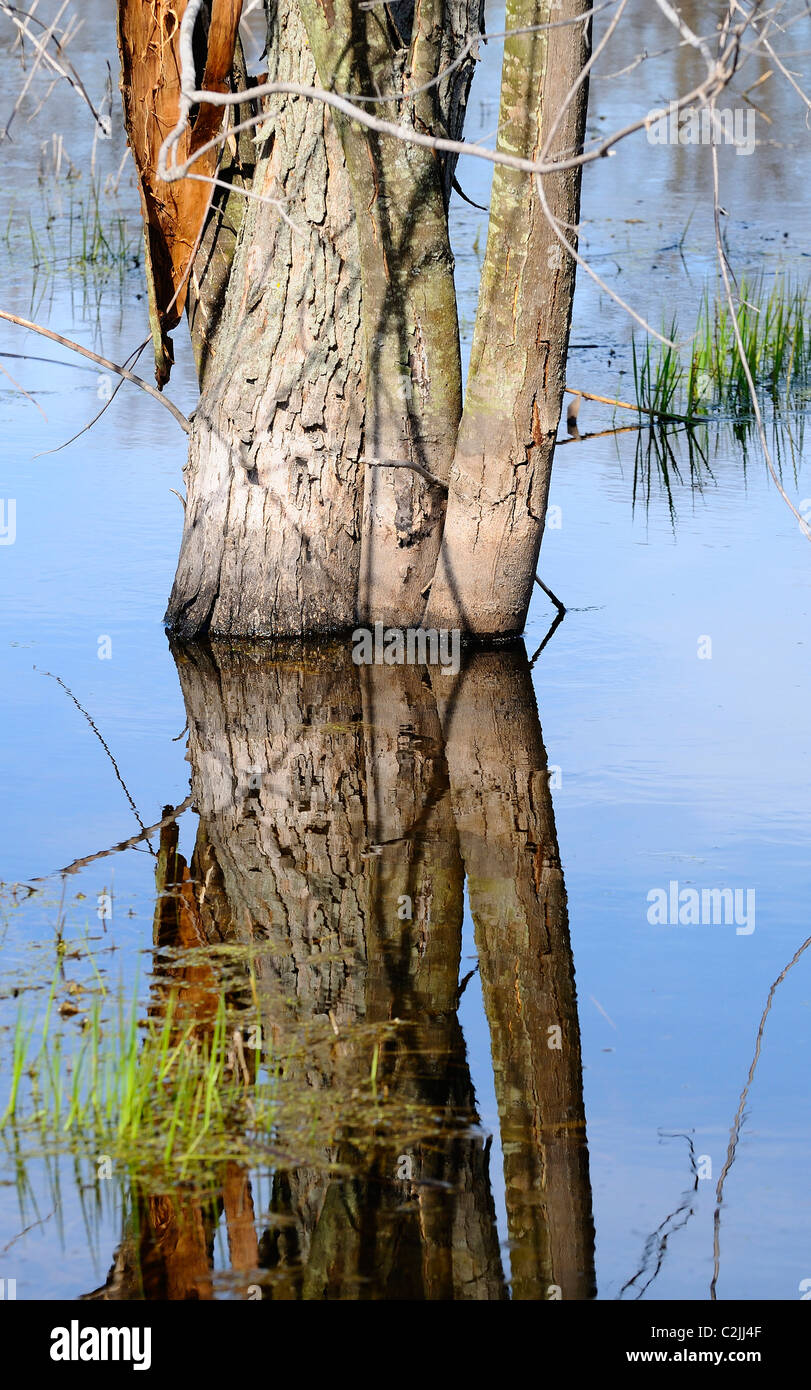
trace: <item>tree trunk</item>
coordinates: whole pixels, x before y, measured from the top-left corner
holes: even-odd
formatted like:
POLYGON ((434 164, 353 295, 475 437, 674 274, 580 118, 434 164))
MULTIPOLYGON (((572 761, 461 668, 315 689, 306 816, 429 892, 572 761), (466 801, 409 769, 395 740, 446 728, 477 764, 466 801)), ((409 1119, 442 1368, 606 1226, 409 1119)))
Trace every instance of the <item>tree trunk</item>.
MULTIPOLYGON (((229 142, 218 173, 255 196, 245 209, 237 194, 215 193, 191 273, 187 299, 202 393, 190 433, 184 534, 166 620, 182 640, 198 636, 283 637, 346 632, 354 623, 458 628, 480 637, 517 635, 524 626, 540 546, 562 398, 575 269, 546 221, 532 177, 499 166, 495 169, 488 239, 464 409, 448 211, 455 159, 368 129, 310 99, 284 95, 266 99, 260 133, 229 142)), ((405 0, 363 6, 349 0, 268 0, 268 78, 322 86, 367 99, 365 108, 410 130, 460 138, 475 56, 467 49, 482 25, 483 0, 405 0)), ((125 109, 148 217, 150 299, 160 381, 167 377, 172 351, 167 332, 187 291, 181 277, 197 235, 204 184, 171 184, 163 205, 152 165, 177 95, 177 28, 185 1, 159 0, 145 28, 140 0, 119 0, 125 109), (155 70, 155 120, 144 127, 132 77, 138 70, 139 44, 155 70), (173 284, 179 287, 174 309, 166 307, 173 284)), ((562 108, 589 52, 589 0, 508 0, 499 128, 501 150, 538 156, 555 117, 564 111, 549 153, 569 154, 583 148, 587 84, 562 108)), ((549 204, 571 237, 579 215, 580 169, 546 177, 549 204)), ((223 37, 232 31, 240 0, 210 0, 210 24, 218 46, 210 79, 222 85, 223 37)), ((221 114, 203 102, 180 154, 216 128, 221 114)), ((244 118, 252 99, 237 44, 231 80, 246 98, 232 119, 244 118)), ((207 10, 194 37, 203 65, 207 10)))
MULTIPOLYGON (((518 636, 525 624, 543 532, 555 442, 561 411, 576 267, 547 223, 531 176, 497 166, 494 174, 487 245, 464 407, 453 464, 442 548, 425 619, 425 626, 455 628, 482 636, 518 636)), ((550 126, 589 55, 589 19, 582 23, 509 38, 505 42, 499 124, 499 149, 537 159, 550 126)), ((507 29, 587 15, 592 0, 564 0, 560 3, 507 0, 507 29)), ((546 177, 545 190, 551 211, 562 221, 568 239, 579 219, 580 169, 546 177)), ((583 82, 560 123, 549 155, 571 154, 583 148, 588 90, 583 82)))
MULTIPOLYGON (((360 560, 361 464, 364 392, 359 255, 350 188, 340 144, 324 106, 301 98, 277 97, 266 101, 252 191, 283 201, 284 221, 279 206, 250 201, 241 226, 225 294, 210 249, 200 249, 195 330, 201 342, 202 394, 194 418, 186 471, 187 499, 181 554, 166 618, 180 637, 207 630, 253 637, 338 631, 353 625, 360 560)), ((271 14, 268 52, 269 78, 312 84, 317 77, 296 0, 281 0, 271 14)))
MULTIPOLYGON (((433 152, 363 129, 336 115, 352 188, 359 246, 366 361, 365 455, 381 460, 414 461, 442 481, 447 481, 461 409, 461 360, 447 213, 452 167, 433 152)), ((321 83, 338 91, 407 93, 435 76, 448 56, 468 38, 478 5, 459 0, 444 9, 438 0, 399 6, 392 21, 380 8, 359 9, 354 0, 300 0, 321 83)), ((358 618, 365 623, 418 624, 424 607, 424 591, 434 574, 444 516, 445 492, 415 470, 387 467, 371 464, 365 478, 358 618)), ((411 129, 460 135, 471 64, 467 61, 450 81, 407 102, 371 104, 370 111, 411 129)))
MULTIPOLYGON (((299 230, 290 230, 277 208, 251 202, 241 223, 225 292, 222 279, 235 233, 235 195, 195 261, 193 328, 203 388, 190 439, 184 536, 167 618, 176 634, 307 635, 351 629, 356 620, 418 623, 440 545, 446 493, 417 469, 360 463, 361 457, 418 464, 441 481, 447 478, 461 409, 461 367, 447 213, 453 162, 336 119, 320 103, 286 96, 268 99, 251 191, 289 200, 283 209, 299 230)), ((352 89, 402 92, 429 80, 479 25, 479 0, 455 0, 441 15, 426 3, 412 27, 412 5, 397 6, 396 21, 340 0, 323 8, 314 0, 283 0, 269 12, 268 78, 352 89)), ((472 65, 470 57, 447 78, 409 103, 381 104, 381 113, 442 134, 460 135, 472 65)))

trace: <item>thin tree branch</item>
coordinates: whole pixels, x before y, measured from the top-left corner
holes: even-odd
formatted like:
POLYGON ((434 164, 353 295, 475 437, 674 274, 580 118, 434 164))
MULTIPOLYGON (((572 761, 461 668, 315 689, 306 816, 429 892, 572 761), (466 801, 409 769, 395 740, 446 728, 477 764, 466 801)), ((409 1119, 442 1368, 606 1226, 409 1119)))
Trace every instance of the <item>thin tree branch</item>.
POLYGON ((41 335, 64 346, 115 373, 139 387, 163 405, 173 416, 187 435, 190 431, 190 422, 173 402, 149 383, 126 368, 103 357, 75 342, 42 326, 6 311, 0 309, 0 318, 41 335))

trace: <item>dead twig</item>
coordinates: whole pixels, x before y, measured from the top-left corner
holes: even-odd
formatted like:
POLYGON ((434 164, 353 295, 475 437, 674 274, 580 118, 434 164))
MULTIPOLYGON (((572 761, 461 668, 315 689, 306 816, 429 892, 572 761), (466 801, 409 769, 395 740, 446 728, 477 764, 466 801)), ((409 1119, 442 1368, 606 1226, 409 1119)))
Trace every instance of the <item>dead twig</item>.
POLYGON ((190 422, 174 403, 149 383, 126 368, 97 354, 77 343, 47 328, 4 310, 0 310, 0 318, 36 333, 58 343, 122 377, 143 390, 167 409, 181 426, 185 433, 190 433, 190 422))

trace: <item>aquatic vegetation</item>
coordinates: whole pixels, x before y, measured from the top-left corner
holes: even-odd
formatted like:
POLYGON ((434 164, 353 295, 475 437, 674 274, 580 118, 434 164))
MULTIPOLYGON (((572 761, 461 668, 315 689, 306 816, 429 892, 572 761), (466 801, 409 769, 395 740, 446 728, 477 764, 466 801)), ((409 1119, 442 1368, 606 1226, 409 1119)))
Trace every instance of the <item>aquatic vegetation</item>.
MULTIPOLYGON (((641 408, 652 413, 670 415, 675 412, 679 394, 684 382, 684 369, 677 351, 669 344, 661 345, 661 352, 656 355, 648 339, 644 353, 638 353, 636 340, 632 337, 632 360, 637 402, 641 408)), ((677 323, 674 317, 667 333, 671 340, 675 340, 677 333, 677 323)))
POLYGON ((30 205, 18 211, 12 203, 1 238, 8 254, 28 263, 35 277, 66 270, 70 273, 101 276, 140 266, 142 239, 130 213, 120 202, 115 191, 96 178, 90 178, 86 184, 71 182, 69 196, 64 198, 60 187, 53 182, 40 185, 41 206, 32 213, 30 205))
MULTIPOLYGON (((80 1006, 68 1002, 57 1007, 55 975, 43 1017, 27 1024, 20 1008, 4 1067, 6 1086, 0 1124, 0 1139, 17 1162, 68 1154, 93 1162, 101 1156, 139 1181, 145 1190, 158 1190, 169 1181, 204 1180, 225 1161, 272 1165, 306 1161, 323 1168, 325 1148, 348 1142, 354 1146, 412 1142, 448 1123, 426 1107, 391 1098, 381 1075, 384 1047, 397 1031, 397 1024, 355 1026, 350 1045, 356 1058, 367 1057, 365 1073, 359 1067, 348 1087, 314 1087, 305 1073, 317 1063, 318 1045, 311 1036, 286 1039, 269 1052, 258 1013, 229 1007, 224 992, 210 1002, 211 1024, 188 1018, 181 991, 176 991, 144 1018, 136 995, 127 1009, 121 997, 111 1012, 99 990, 79 1020, 80 1006)), ((330 1031, 328 1048, 336 1046, 330 1031)))
MULTIPOLYGON (((737 346, 735 323, 739 331, 745 360, 757 390, 776 405, 790 405, 811 377, 811 325, 808 321, 809 286, 778 274, 769 288, 763 276, 752 280, 740 279, 735 318, 724 298, 712 301, 705 291, 695 332, 689 343, 689 359, 668 344, 660 344, 648 339, 642 349, 632 342, 633 371, 637 406, 643 412, 685 419, 725 410, 737 418, 752 413, 746 371, 737 346)), ((666 333, 673 342, 678 338, 678 323, 674 316, 666 333)))

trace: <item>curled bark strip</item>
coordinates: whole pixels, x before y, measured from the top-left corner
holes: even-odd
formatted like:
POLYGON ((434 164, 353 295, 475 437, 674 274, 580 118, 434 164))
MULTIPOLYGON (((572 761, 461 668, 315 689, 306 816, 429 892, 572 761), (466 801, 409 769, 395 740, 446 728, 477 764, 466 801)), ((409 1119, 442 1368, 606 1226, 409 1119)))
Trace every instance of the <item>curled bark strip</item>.
MULTIPOLYGON (((162 141, 177 121, 181 94, 179 35, 187 0, 118 0, 118 36, 121 64, 121 88, 126 130, 136 165, 145 227, 146 272, 157 383, 161 387, 168 381, 174 354, 168 334, 178 323, 186 301, 186 279, 210 202, 210 184, 191 179, 167 187, 157 174, 158 155, 162 141)), ((223 94, 228 88, 243 0, 211 0, 204 85, 211 91, 223 94)), ((179 143, 187 158, 219 132, 223 109, 201 103, 193 128, 185 130, 179 143)), ((219 152, 215 149, 202 155, 197 169, 208 177, 215 173, 219 152)))

